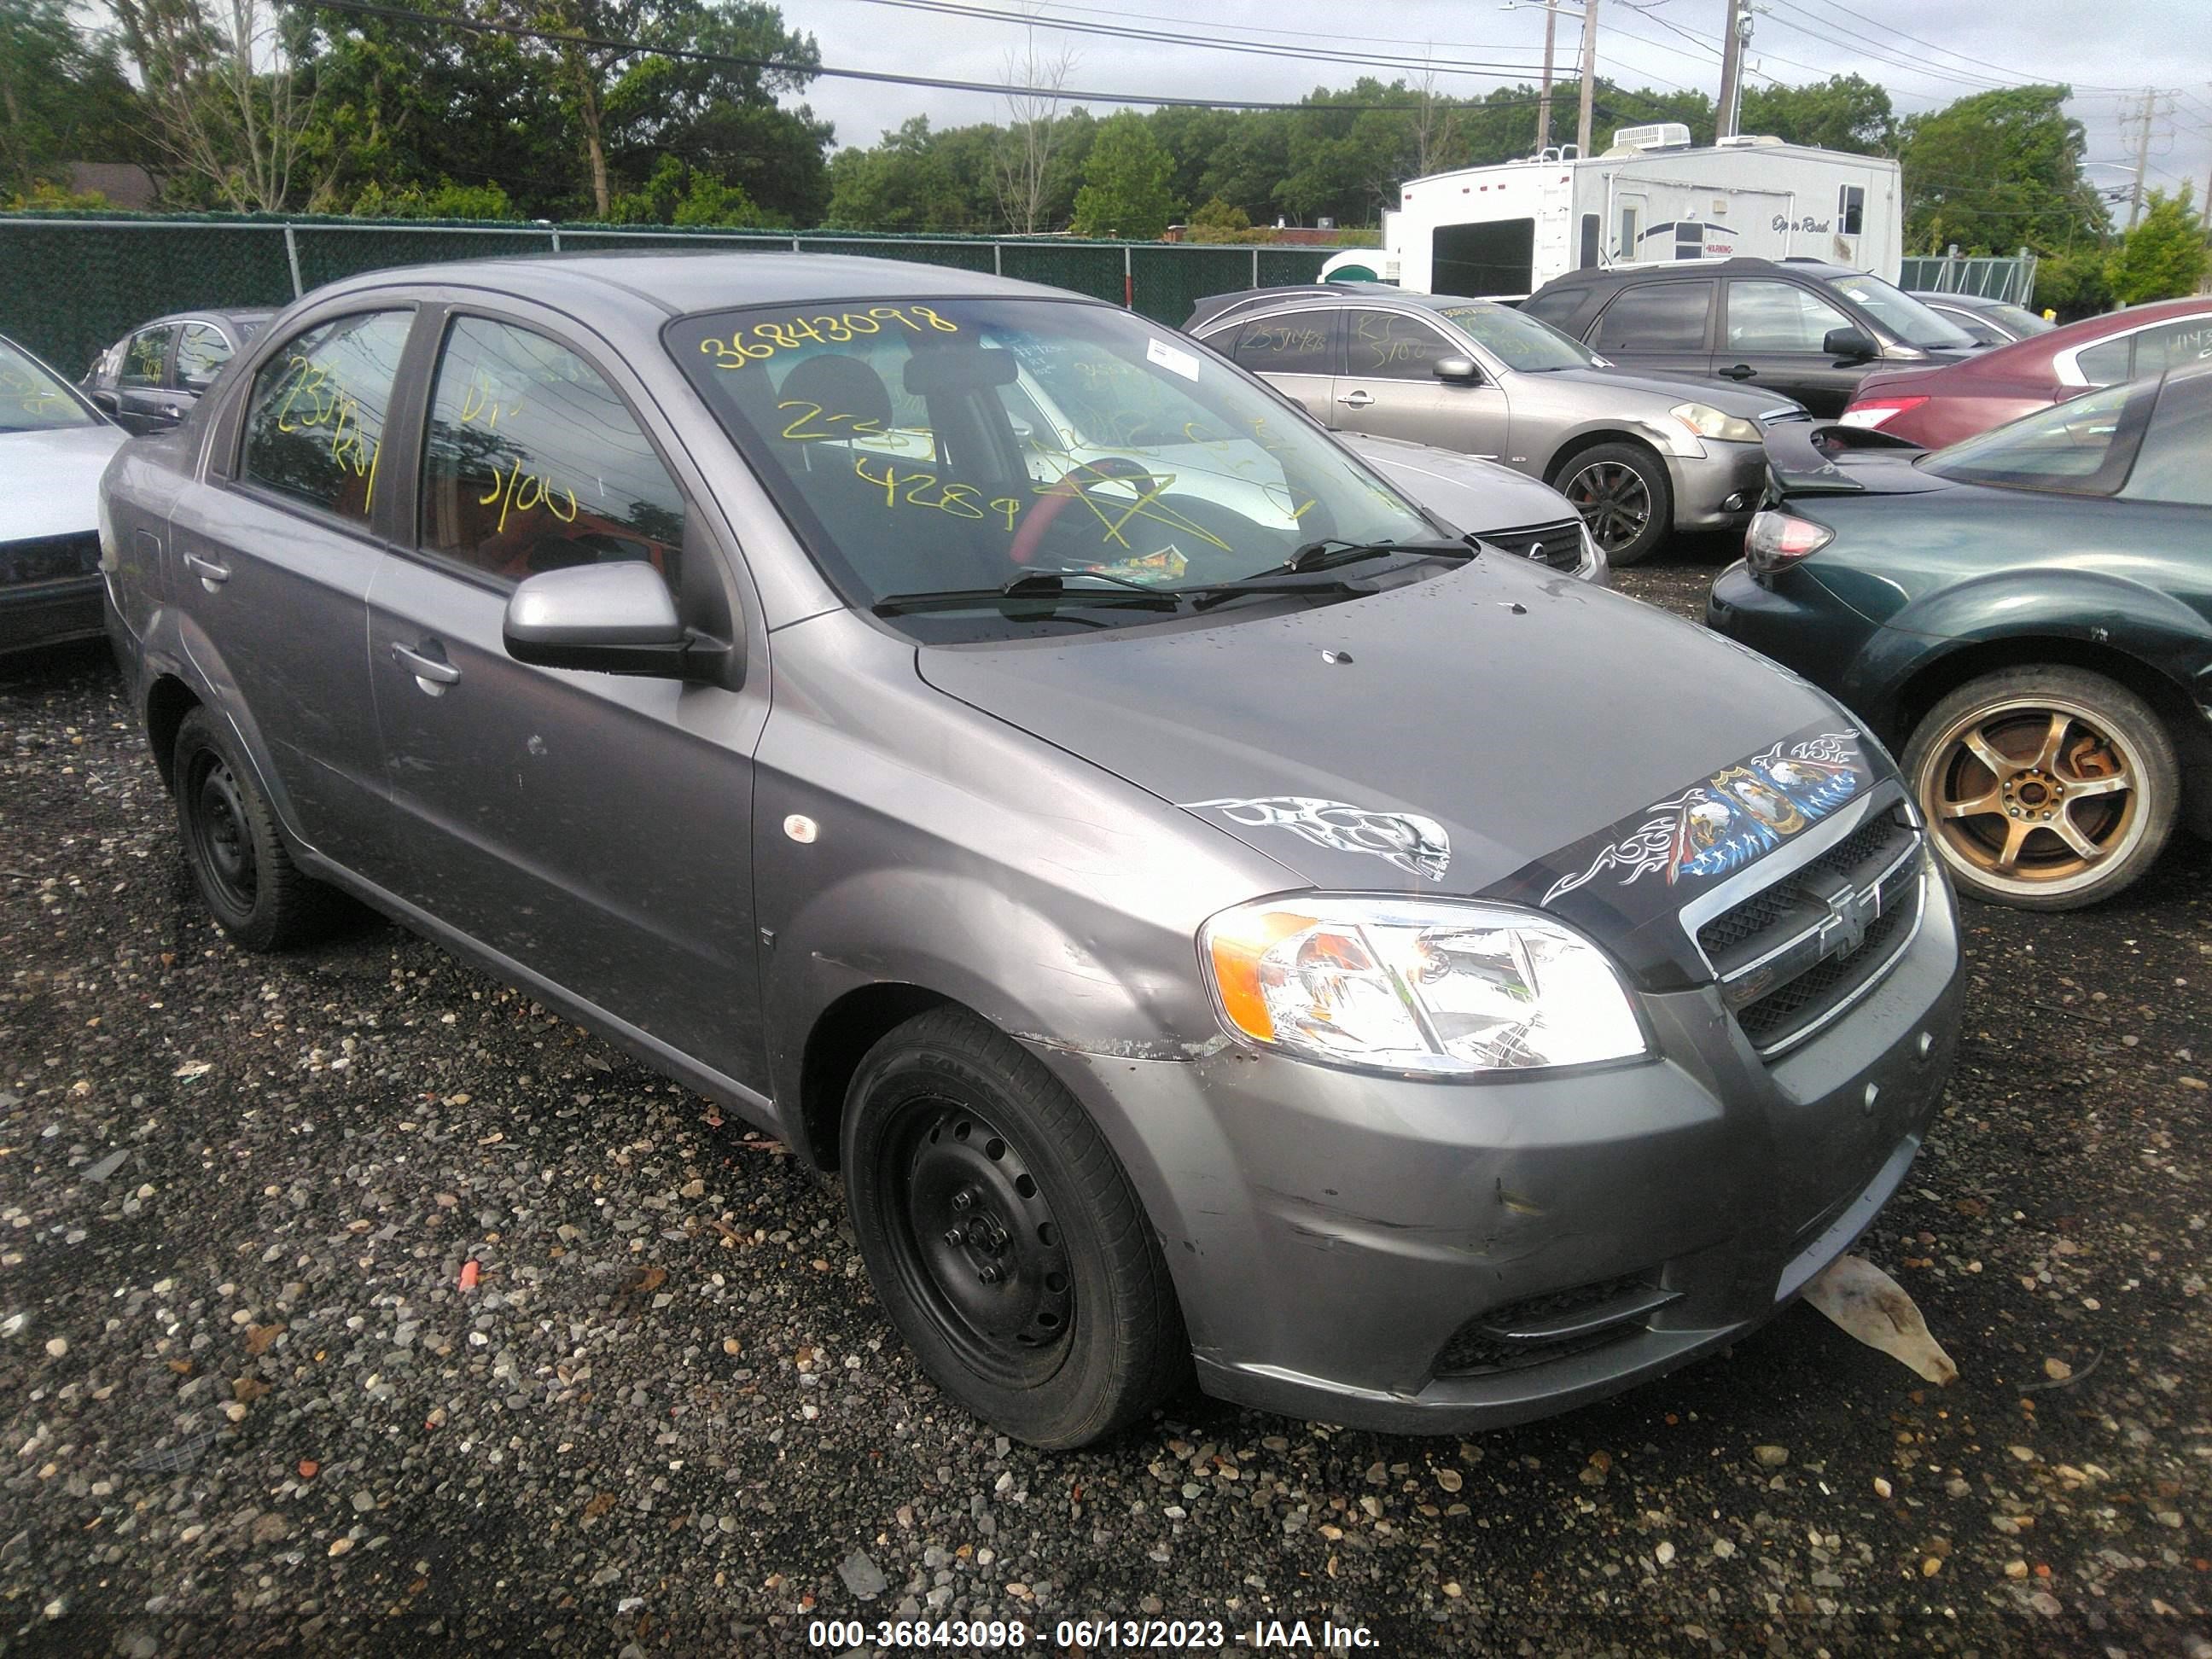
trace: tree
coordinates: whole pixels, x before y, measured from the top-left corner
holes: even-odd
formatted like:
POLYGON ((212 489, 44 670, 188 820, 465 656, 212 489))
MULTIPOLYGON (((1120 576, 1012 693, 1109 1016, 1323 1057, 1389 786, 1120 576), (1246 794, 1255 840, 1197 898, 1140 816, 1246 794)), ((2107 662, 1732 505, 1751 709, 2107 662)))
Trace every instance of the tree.
POLYGON ((301 79, 292 37, 264 0, 113 0, 122 38, 138 72, 159 147, 169 161, 221 204, 239 211, 278 211, 289 204, 313 109, 313 93, 301 79))
POLYGON ((1005 64, 1006 81, 1023 89, 1008 96, 1009 125, 1001 140, 992 146, 992 179, 1001 218, 1012 231, 1027 234, 1043 228, 1053 155, 1061 131, 1057 115, 1058 97, 1078 59, 1072 47, 1041 53, 1030 28, 1022 53, 1006 52, 1005 64))
POLYGON ((1899 127, 1899 146, 1907 198, 1906 242, 1911 247, 1938 253, 1954 243, 1969 253, 2006 252, 2023 244, 2046 252, 2103 237, 2108 222, 2103 204, 2081 175, 2085 139, 2082 126, 2063 113, 2070 89, 2063 86, 2030 86, 1972 94, 1928 115, 1908 118, 1899 127))
POLYGON ((2209 255, 2204 228, 2191 204, 2191 190, 2185 185, 2172 195, 2155 189, 2148 194, 2142 216, 2109 259, 2108 270, 2112 298, 2127 306, 2187 295, 2195 292, 2207 269, 2209 255))
POLYGON ((65 0, 8 0, 0 6, 0 190, 34 194, 42 179, 62 183, 68 162, 79 160, 137 160, 141 147, 129 130, 137 114, 136 94, 122 74, 111 41, 83 38, 70 21, 65 0))
POLYGON ((349 211, 358 217, 517 221, 523 216, 498 185, 465 185, 446 179, 428 191, 414 184, 390 191, 373 180, 356 195, 349 211))
POLYGON ((1170 187, 1171 160, 1151 134, 1142 116, 1125 111, 1102 123, 1083 171, 1084 183, 1075 199, 1073 228, 1078 235, 1148 240, 1157 238, 1176 216, 1180 206, 1170 187))
POLYGON ((881 145, 868 150, 851 149, 838 153, 829 167, 831 193, 826 224, 837 228, 872 230, 963 232, 986 228, 976 216, 968 185, 985 183, 980 177, 964 180, 947 161, 944 149, 926 116, 915 116, 894 131, 885 131, 881 145))
POLYGON ((1741 131, 1778 137, 1790 143, 1869 154, 1887 154, 1895 142, 1897 122, 1886 89, 1856 75, 1840 75, 1812 85, 1746 87, 1741 106, 1741 131))

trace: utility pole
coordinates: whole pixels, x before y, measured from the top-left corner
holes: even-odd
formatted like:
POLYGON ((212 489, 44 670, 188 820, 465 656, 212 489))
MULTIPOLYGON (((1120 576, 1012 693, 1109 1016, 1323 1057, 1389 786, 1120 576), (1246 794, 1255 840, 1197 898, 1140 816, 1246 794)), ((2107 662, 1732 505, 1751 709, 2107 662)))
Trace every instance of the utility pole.
POLYGON ((1577 143, 1578 156, 1588 156, 1591 152, 1592 109, 1596 60, 1596 33, 1595 21, 1598 0, 1584 0, 1581 63, 1581 82, 1577 143))
POLYGON ((1552 104, 1557 15, 1557 0, 1545 0, 1545 33, 1542 77, 1538 111, 1537 151, 1539 155, 1550 146, 1552 104))
POLYGON ((1720 89, 1717 105, 1717 138, 1723 138, 1735 135, 1736 91, 1741 71, 1740 21, 1743 9, 1743 0, 1729 0, 1721 71, 1720 89))
POLYGON ((2130 232, 2136 228, 2142 204, 2145 175, 2148 167, 2152 125, 2157 91, 2155 88, 2146 88, 2140 118, 2141 127, 2136 163, 2130 198, 2130 210, 2127 228, 2130 232))

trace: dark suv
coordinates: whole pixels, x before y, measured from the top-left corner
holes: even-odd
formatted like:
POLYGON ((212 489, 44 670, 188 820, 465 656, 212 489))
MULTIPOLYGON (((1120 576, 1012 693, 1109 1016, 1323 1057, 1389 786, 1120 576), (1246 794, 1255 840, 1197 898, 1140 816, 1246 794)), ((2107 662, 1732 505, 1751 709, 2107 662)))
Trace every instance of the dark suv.
POLYGON ((1741 258, 1717 262, 1685 262, 1575 271, 1547 283, 1524 303, 1523 310, 1583 341, 1610 360, 1641 373, 1699 380, 1717 376, 1794 398, 1820 418, 1839 416, 1863 378, 1878 368, 1905 364, 1934 367, 1960 361, 1978 348, 1970 337, 1899 289, 1864 272, 1819 260, 1741 258))

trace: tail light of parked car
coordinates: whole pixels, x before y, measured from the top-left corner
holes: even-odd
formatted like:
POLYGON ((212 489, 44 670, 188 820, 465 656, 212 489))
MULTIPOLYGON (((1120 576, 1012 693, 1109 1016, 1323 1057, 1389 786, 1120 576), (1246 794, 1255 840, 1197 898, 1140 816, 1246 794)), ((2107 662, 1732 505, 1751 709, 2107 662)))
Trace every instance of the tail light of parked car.
POLYGON ((1844 410, 1839 418, 1842 424, 1862 428, 1880 428, 1894 417, 1930 401, 1928 396, 1914 395, 1873 398, 1852 403, 1844 410))
POLYGON ((1833 539, 1834 532, 1822 525, 1770 508, 1756 513, 1747 530, 1745 549, 1747 563, 1754 573, 1770 574, 1790 565, 1820 550, 1833 539))

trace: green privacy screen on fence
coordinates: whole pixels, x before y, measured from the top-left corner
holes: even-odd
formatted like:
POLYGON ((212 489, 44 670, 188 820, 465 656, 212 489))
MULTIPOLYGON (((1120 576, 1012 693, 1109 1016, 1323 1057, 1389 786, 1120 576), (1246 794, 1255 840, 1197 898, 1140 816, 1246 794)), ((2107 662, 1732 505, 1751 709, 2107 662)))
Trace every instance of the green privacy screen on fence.
POLYGON ((1164 324, 1180 325, 1198 297, 1233 289, 1314 280, 1328 249, 1085 242, 1068 240, 877 236, 854 233, 754 233, 313 217, 0 214, 0 329, 73 375, 144 319, 179 309, 279 307, 306 289, 363 271, 404 264, 519 254, 634 248, 830 253, 909 260, 999 274, 1120 302, 1129 293, 1137 311, 1164 324))

